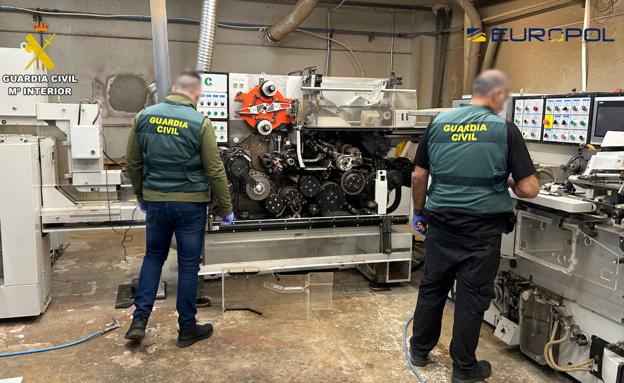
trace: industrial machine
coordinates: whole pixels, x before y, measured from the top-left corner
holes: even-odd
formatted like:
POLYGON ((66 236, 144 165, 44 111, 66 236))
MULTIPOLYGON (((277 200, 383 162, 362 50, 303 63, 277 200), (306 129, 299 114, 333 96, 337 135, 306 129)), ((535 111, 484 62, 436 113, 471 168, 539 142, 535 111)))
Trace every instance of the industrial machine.
POLYGON ((496 326, 495 335, 508 345, 519 346, 521 351, 538 363, 569 374, 581 382, 621 382, 624 369, 624 280, 621 266, 624 262, 624 228, 621 221, 624 215, 624 95, 588 93, 567 95, 523 96, 514 98, 513 118, 522 130, 533 158, 538 160, 540 169, 549 169, 553 176, 544 183, 539 195, 532 199, 515 198, 517 221, 515 231, 504 237, 501 266, 495 285, 495 296, 484 320, 496 326), (563 163, 557 162, 565 154, 569 159, 563 163))
POLYGON ((122 188, 121 170, 108 170, 104 163, 106 143, 101 130, 101 107, 96 103, 64 104, 47 102, 47 96, 11 94, 10 89, 16 87, 47 87, 47 73, 37 65, 31 65, 26 73, 23 69, 33 56, 23 49, 0 48, 0 54, 3 58, 1 73, 18 75, 9 77, 11 82, 0 82, 0 171, 3 181, 0 191, 0 274, 0 318, 40 315, 44 312, 51 299, 51 251, 56 247, 53 233, 87 227, 99 228, 122 227, 133 222, 140 223, 144 216, 137 208, 130 190, 122 188))
MULTIPOLYGON (((407 223, 410 209, 409 187, 412 162, 400 155, 405 141, 417 133, 414 119, 407 113, 416 106, 415 91, 395 88, 400 79, 325 78, 312 71, 296 76, 279 76, 259 74, 205 73, 202 77, 203 90, 197 110, 212 120, 230 183, 238 220, 224 231, 214 221, 210 227, 202 276, 234 272, 262 272, 329 267, 355 266, 376 282, 386 283, 410 280, 412 235, 392 225, 407 223)), ((13 88, 48 87, 46 71, 33 64, 27 73, 23 70, 32 57, 23 49, 0 48, 3 59, 1 73, 10 75, 0 85, 0 170, 4 180, 0 190, 0 297, 0 318, 40 315, 44 312, 51 298, 50 268, 51 236, 61 232, 85 229, 123 229, 144 224, 144 216, 138 208, 130 185, 120 169, 110 170, 106 163, 107 142, 102 132, 101 105, 84 101, 77 104, 49 103, 47 97, 15 92, 13 88)))
POLYGON ((206 255, 200 274, 213 275, 228 272, 257 272, 355 265, 376 282, 388 283, 410 280, 412 234, 395 228, 393 224, 407 223, 410 210, 409 190, 413 165, 410 159, 401 156, 399 144, 414 138, 417 133, 415 117, 408 112, 416 107, 415 91, 395 88, 399 79, 325 77, 310 69, 305 73, 289 76, 235 73, 206 73, 202 75, 203 89, 198 111, 212 119, 230 183, 237 221, 225 230, 211 224, 207 238, 206 255))

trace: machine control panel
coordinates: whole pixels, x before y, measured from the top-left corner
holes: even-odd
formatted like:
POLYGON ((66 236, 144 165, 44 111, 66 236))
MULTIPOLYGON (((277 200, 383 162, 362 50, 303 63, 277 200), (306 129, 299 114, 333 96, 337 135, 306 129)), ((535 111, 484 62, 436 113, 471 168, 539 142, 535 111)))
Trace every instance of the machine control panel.
POLYGON ((217 143, 227 143, 228 141, 228 135, 227 131, 228 129, 228 125, 227 121, 211 121, 213 126, 216 137, 217 143))
POLYGON ((196 109, 204 116, 209 117, 215 129, 217 139, 217 143, 228 143, 228 120, 229 116, 228 112, 229 108, 228 85, 228 75, 224 73, 201 73, 201 92, 199 101, 196 109))
POLYGON ((520 130, 523 136, 526 141, 540 141, 542 129, 544 103, 544 99, 540 97, 534 98, 514 98, 513 120, 520 130))
POLYGON ((576 97, 546 98, 543 122, 543 142, 554 142, 574 144, 587 143, 588 129, 590 120, 591 104, 591 97, 587 96, 585 97, 576 97))

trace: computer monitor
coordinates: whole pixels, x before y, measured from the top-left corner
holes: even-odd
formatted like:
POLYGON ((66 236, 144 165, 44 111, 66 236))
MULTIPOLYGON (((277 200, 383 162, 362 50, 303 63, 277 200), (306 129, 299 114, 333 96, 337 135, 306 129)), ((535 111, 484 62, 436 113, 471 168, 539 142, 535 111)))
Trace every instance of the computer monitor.
POLYGON ((591 144, 601 144, 605 136, 608 131, 617 131, 624 132, 624 96, 609 96, 607 97, 595 97, 593 109, 593 119, 591 129, 591 144))

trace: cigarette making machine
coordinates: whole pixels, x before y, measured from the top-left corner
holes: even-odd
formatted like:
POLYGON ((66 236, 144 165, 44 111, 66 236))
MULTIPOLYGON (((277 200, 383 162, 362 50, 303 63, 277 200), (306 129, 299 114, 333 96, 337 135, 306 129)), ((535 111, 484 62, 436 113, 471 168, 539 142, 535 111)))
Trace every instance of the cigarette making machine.
MULTIPOLYGON (((210 226, 202 275, 213 275, 234 272, 267 272, 357 265, 366 275, 378 282, 396 282, 410 279, 412 237, 410 232, 395 225, 408 222, 411 161, 396 155, 395 145, 420 132, 409 110, 416 107, 415 91, 396 89, 398 79, 325 78, 311 71, 308 75, 280 76, 259 74, 207 73, 202 76, 203 92, 197 109, 212 120, 226 169, 238 218, 230 228, 219 230, 218 222, 210 226)), ((26 84, 0 83, 0 173, 3 179, 0 189, 0 298, 0 318, 35 316, 45 312, 51 298, 51 255, 59 233, 78 230, 121 230, 144 224, 144 216, 138 208, 130 185, 120 169, 110 169, 106 161, 107 143, 102 131, 102 106, 97 102, 49 103, 47 97, 20 94, 10 95, 7 88, 26 84)), ((0 73, 22 73, 31 56, 22 49, 0 48, 4 60, 0 73)), ((34 64, 27 74, 46 75, 45 70, 34 64)), ((28 85, 47 87, 44 83, 28 85)))
POLYGON ((409 281, 412 255, 412 234, 404 228, 394 225, 408 223, 412 161, 398 155, 396 145, 418 134, 415 117, 408 110, 417 108, 415 90, 397 89, 400 79, 324 77, 312 70, 296 75, 280 75, 229 73, 206 73, 202 75, 203 88, 198 110, 212 119, 230 184, 237 219, 233 225, 223 230, 216 222, 210 226, 206 242, 206 255, 200 274, 213 275, 228 272, 269 272, 313 268, 334 268, 354 265, 375 282, 385 283, 409 281))
POLYGON ((624 260, 624 142, 624 94, 576 93, 563 95, 519 96, 513 99, 513 119, 522 131, 532 156, 541 158, 538 169, 543 185, 539 195, 532 199, 515 198, 517 221, 515 231, 504 237, 501 266, 495 285, 495 296, 484 320, 496 326, 495 335, 508 345, 518 346, 522 352, 537 362, 569 375, 582 382, 622 383, 624 374, 624 278, 622 271, 624 260))

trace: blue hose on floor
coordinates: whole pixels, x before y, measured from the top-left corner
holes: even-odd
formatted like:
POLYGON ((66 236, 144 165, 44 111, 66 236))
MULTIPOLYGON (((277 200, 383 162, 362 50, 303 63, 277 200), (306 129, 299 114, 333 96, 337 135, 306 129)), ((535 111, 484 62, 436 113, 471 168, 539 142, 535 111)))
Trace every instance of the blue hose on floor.
POLYGON ((414 318, 412 316, 405 324, 403 330, 403 341, 402 343, 404 356, 408 366, 420 383, 425 383, 425 381, 413 364, 411 363, 408 349, 407 344, 407 339, 409 326, 413 322, 414 318))
POLYGON ((100 336, 111 331, 120 327, 122 325, 113 317, 113 323, 107 326, 103 329, 97 331, 79 340, 56 346, 48 347, 37 349, 20 351, 0 354, 0 358, 5 357, 9 357, 14 356, 31 354, 44 352, 61 349, 77 345, 85 342, 100 336))

